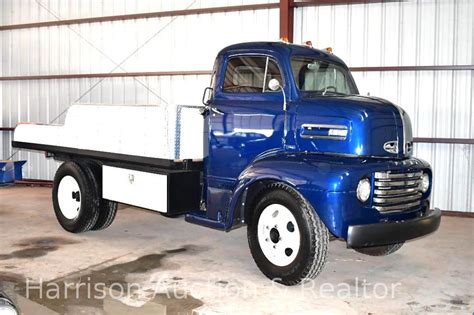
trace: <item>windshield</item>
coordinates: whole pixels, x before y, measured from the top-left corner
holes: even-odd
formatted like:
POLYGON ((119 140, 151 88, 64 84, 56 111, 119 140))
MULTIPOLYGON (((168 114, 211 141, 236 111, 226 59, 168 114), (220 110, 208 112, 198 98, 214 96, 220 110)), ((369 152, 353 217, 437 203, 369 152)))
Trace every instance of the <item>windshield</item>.
POLYGON ((341 94, 346 95, 358 93, 354 83, 347 70, 336 64, 325 61, 319 60, 309 57, 294 57, 291 61, 292 69, 296 84, 305 97, 311 97, 311 95, 320 95, 341 94))

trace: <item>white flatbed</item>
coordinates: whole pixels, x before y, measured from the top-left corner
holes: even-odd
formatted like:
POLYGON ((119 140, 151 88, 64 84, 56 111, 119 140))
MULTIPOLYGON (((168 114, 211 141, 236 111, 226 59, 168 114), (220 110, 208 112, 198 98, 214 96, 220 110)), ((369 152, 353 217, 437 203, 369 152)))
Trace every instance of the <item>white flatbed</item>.
POLYGON ((64 125, 20 124, 16 127, 14 135, 13 146, 27 149, 40 150, 57 154, 81 155, 109 160, 154 165, 161 165, 166 161, 170 164, 187 160, 202 161, 207 154, 207 132, 200 106, 188 106, 180 105, 174 106, 110 105, 88 104, 86 105, 72 105, 68 110, 64 125))

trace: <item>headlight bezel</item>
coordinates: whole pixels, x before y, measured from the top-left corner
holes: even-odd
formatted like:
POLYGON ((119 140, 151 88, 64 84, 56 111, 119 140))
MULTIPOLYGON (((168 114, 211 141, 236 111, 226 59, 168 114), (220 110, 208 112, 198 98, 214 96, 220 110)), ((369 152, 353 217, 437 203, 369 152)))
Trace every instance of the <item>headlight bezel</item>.
POLYGON ((428 173, 424 172, 423 172, 421 176, 421 180, 419 188, 422 193, 425 194, 429 192, 431 184, 430 181, 430 176, 428 173))
POLYGON ((372 193, 372 184, 370 179, 366 177, 360 179, 357 186, 356 192, 357 198, 360 202, 365 203, 369 201, 372 193))

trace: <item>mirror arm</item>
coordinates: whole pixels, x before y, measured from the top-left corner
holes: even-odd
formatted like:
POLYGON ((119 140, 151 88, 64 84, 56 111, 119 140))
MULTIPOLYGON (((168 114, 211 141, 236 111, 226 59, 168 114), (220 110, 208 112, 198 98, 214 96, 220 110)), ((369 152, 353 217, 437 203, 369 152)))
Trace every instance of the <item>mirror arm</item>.
POLYGON ((283 109, 286 113, 287 109, 287 103, 286 94, 283 88, 284 87, 280 87, 281 90, 283 95, 283 109))

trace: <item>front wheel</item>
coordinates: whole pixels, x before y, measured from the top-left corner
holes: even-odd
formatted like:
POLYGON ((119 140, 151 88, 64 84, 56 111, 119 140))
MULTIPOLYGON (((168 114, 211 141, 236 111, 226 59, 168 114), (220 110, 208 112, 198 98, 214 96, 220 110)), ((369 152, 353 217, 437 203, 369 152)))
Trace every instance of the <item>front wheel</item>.
POLYGON ((385 256, 393 253, 397 251, 402 247, 404 243, 402 242, 403 243, 389 244, 391 245, 374 246, 370 247, 354 248, 354 250, 360 253, 371 256, 385 256))
POLYGON ((305 201, 298 192, 286 185, 278 183, 269 185, 257 202, 247 228, 249 245, 252 255, 258 267, 268 278, 285 285, 294 285, 308 279, 315 278, 321 271, 325 264, 327 255, 329 236, 326 228, 317 215, 312 206, 305 201))

